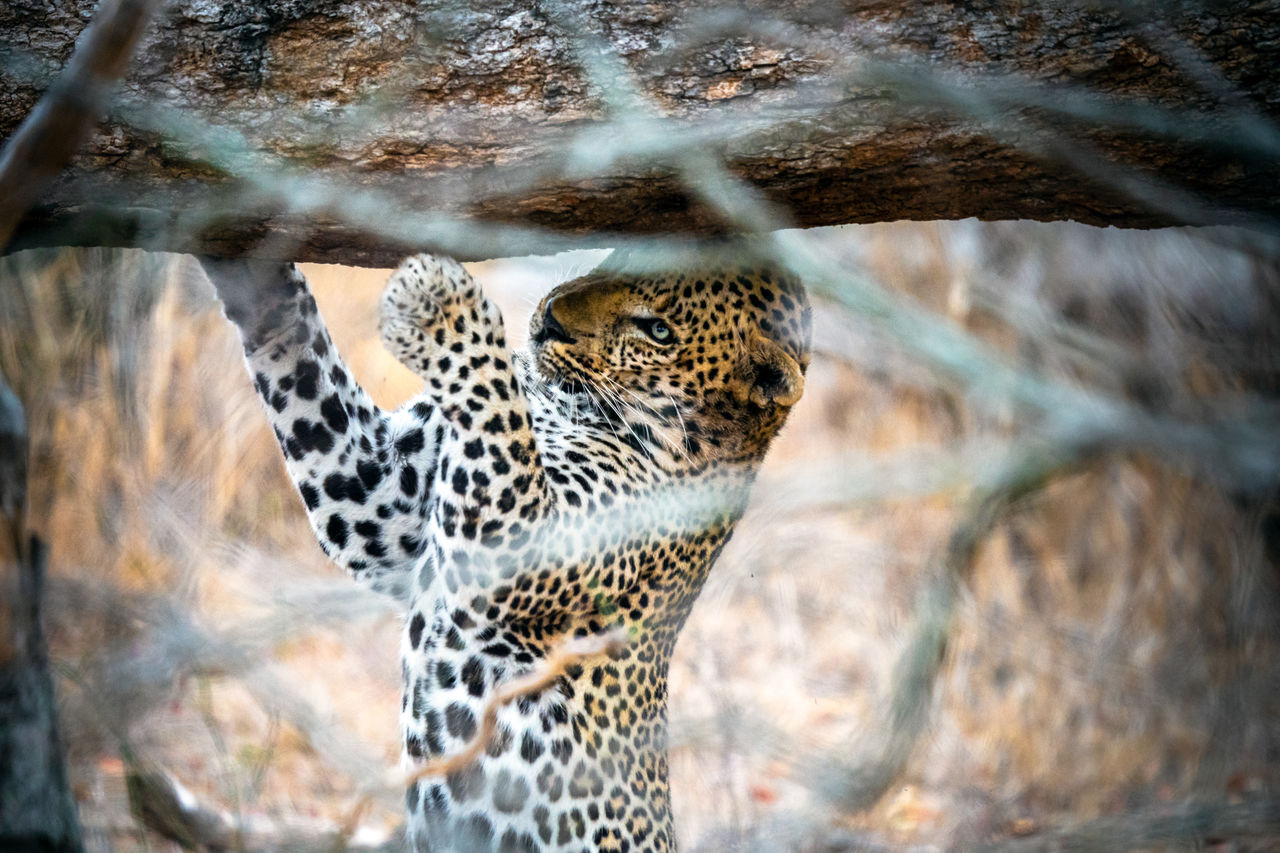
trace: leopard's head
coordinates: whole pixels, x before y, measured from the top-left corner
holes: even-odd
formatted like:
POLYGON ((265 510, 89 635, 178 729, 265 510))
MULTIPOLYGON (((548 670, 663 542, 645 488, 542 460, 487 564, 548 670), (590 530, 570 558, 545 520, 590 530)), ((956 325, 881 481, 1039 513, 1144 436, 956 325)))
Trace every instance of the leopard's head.
POLYGON ((625 421, 631 426, 659 431, 664 441, 681 444, 680 456, 694 462, 722 459, 759 459, 801 394, 810 351, 811 320, 807 297, 799 283, 774 269, 724 267, 696 272, 638 275, 606 265, 554 289, 541 302, 531 321, 531 344, 537 368, 543 378, 567 392, 589 394, 606 415, 625 421))

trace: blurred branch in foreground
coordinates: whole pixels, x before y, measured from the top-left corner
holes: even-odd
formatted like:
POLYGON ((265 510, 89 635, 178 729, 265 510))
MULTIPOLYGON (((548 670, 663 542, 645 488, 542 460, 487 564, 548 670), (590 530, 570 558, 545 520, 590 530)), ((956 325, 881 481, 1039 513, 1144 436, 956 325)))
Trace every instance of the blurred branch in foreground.
POLYGON ((0 247, 8 244, 15 228, 50 183, 70 162, 102 114, 110 89, 127 68, 128 61, 158 0, 108 0, 99 7, 66 68, 16 130, 9 134, 0 153, 0 233, 0 247))
POLYGON ((819 770, 811 776, 815 789, 838 810, 856 812, 872 807, 899 777, 927 724, 937 677, 944 663, 947 641, 951 633, 953 613, 959 593, 968 582, 981 544, 1017 502, 1035 493, 1055 477, 1097 454, 1100 448, 1087 444, 1078 446, 1066 441, 1050 447, 1033 447, 1013 454, 994 483, 970 498, 971 509, 965 513, 949 537, 937 576, 927 581, 906 633, 908 640, 895 669, 894 682, 885 720, 877 725, 875 743, 852 744, 842 759, 832 761, 813 754, 799 764, 819 770))

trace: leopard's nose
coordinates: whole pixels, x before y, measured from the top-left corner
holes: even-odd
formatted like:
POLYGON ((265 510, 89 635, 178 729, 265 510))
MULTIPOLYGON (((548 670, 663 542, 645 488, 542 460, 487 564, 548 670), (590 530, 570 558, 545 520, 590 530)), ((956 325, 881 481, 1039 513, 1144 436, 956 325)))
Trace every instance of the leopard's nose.
POLYGON ((541 327, 536 336, 535 343, 542 343, 548 340, 558 340, 565 343, 574 343, 575 339, 567 332, 556 318, 554 310, 559 297, 552 297, 546 301, 543 312, 541 327))

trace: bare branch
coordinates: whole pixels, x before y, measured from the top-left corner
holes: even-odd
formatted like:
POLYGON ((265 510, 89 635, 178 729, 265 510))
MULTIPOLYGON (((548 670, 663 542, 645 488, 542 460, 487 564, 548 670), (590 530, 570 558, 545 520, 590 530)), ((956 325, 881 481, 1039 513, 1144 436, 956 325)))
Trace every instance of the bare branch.
POLYGON ((368 841, 355 837, 361 809, 357 808, 347 826, 339 826, 328 821, 300 818, 284 821, 245 821, 223 811, 207 808, 172 775, 161 771, 132 766, 125 776, 131 809, 139 821, 147 828, 189 850, 226 851, 234 850, 243 853, 266 853, 270 851, 298 851, 339 850, 348 851, 399 850, 402 846, 393 838, 385 838, 379 833, 372 833, 378 840, 368 841))
POLYGON ((927 724, 935 682, 942 668, 957 597, 972 571, 980 546, 1016 503, 1041 489, 1053 479, 1096 453, 1098 448, 1063 441, 1052 446, 1028 448, 1011 456, 993 485, 971 498, 971 507, 950 535, 937 577, 930 581, 920 596, 908 634, 910 638, 895 668, 893 691, 875 743, 857 743, 846 749, 843 761, 825 761, 819 755, 807 755, 796 767, 818 767, 820 772, 797 776, 806 779, 826 800, 843 811, 858 812, 875 804, 895 781, 911 757, 917 741, 927 724))
POLYGON ((447 775, 467 768, 488 745, 497 727, 499 710, 504 706, 521 697, 538 693, 550 687, 572 667, 591 657, 602 654, 615 655, 621 652, 627 641, 626 628, 621 628, 598 635, 571 638, 563 643, 539 665, 529 672, 498 687, 487 702, 478 733, 463 749, 451 755, 437 758, 421 763, 402 777, 404 785, 411 785, 427 777, 447 775))
POLYGON ((1061 850, 1079 853, 1104 853, 1121 849, 1144 849, 1172 844, 1184 849, 1252 838, 1273 840, 1280 831, 1280 800, 1255 798, 1238 803, 1194 801, 1173 806, 1137 810, 1116 816, 1110 816, 1079 824, 1054 828, 1030 837, 979 847, 981 853, 1056 853, 1061 850))

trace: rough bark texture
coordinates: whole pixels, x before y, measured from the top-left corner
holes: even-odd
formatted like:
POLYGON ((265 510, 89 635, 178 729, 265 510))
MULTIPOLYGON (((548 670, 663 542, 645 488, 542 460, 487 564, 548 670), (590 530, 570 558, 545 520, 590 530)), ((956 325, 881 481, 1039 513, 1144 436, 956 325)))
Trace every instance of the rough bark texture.
MULTIPOLYGON (((162 143, 163 107, 208 124, 234 127, 254 150, 277 156, 310 178, 330 179, 346 199, 357 189, 394 195, 384 215, 417 210, 542 226, 565 232, 713 232, 723 221, 686 193, 667 161, 625 156, 590 168, 564 157, 573 136, 608 119, 602 96, 583 68, 583 56, 617 55, 653 106, 674 123, 665 141, 725 123, 734 130, 712 135, 737 172, 785 207, 796 225, 960 217, 1058 219, 1131 226, 1218 221, 1270 222, 1280 207, 1280 143, 1271 123, 1280 111, 1280 0, 1189 3, 913 2, 751 4, 734 20, 693 3, 476 4, 469 10, 447 2, 284 0, 256 3, 174 0, 158 16, 122 89, 123 116, 106 124, 34 210, 12 248, 49 243, 106 243, 235 254, 267 234, 278 252, 307 260, 386 265, 418 238, 368 227, 347 212, 297 206, 298 195, 247 170, 198 127, 181 143, 162 143)), ((50 4, 16 0, 0 8, 0 26, 8 37, 0 83, 0 133, 10 134, 41 96, 31 66, 50 71, 66 60, 94 4, 91 0, 50 4)), ((579 153, 595 156, 628 136, 620 127, 579 153)))

